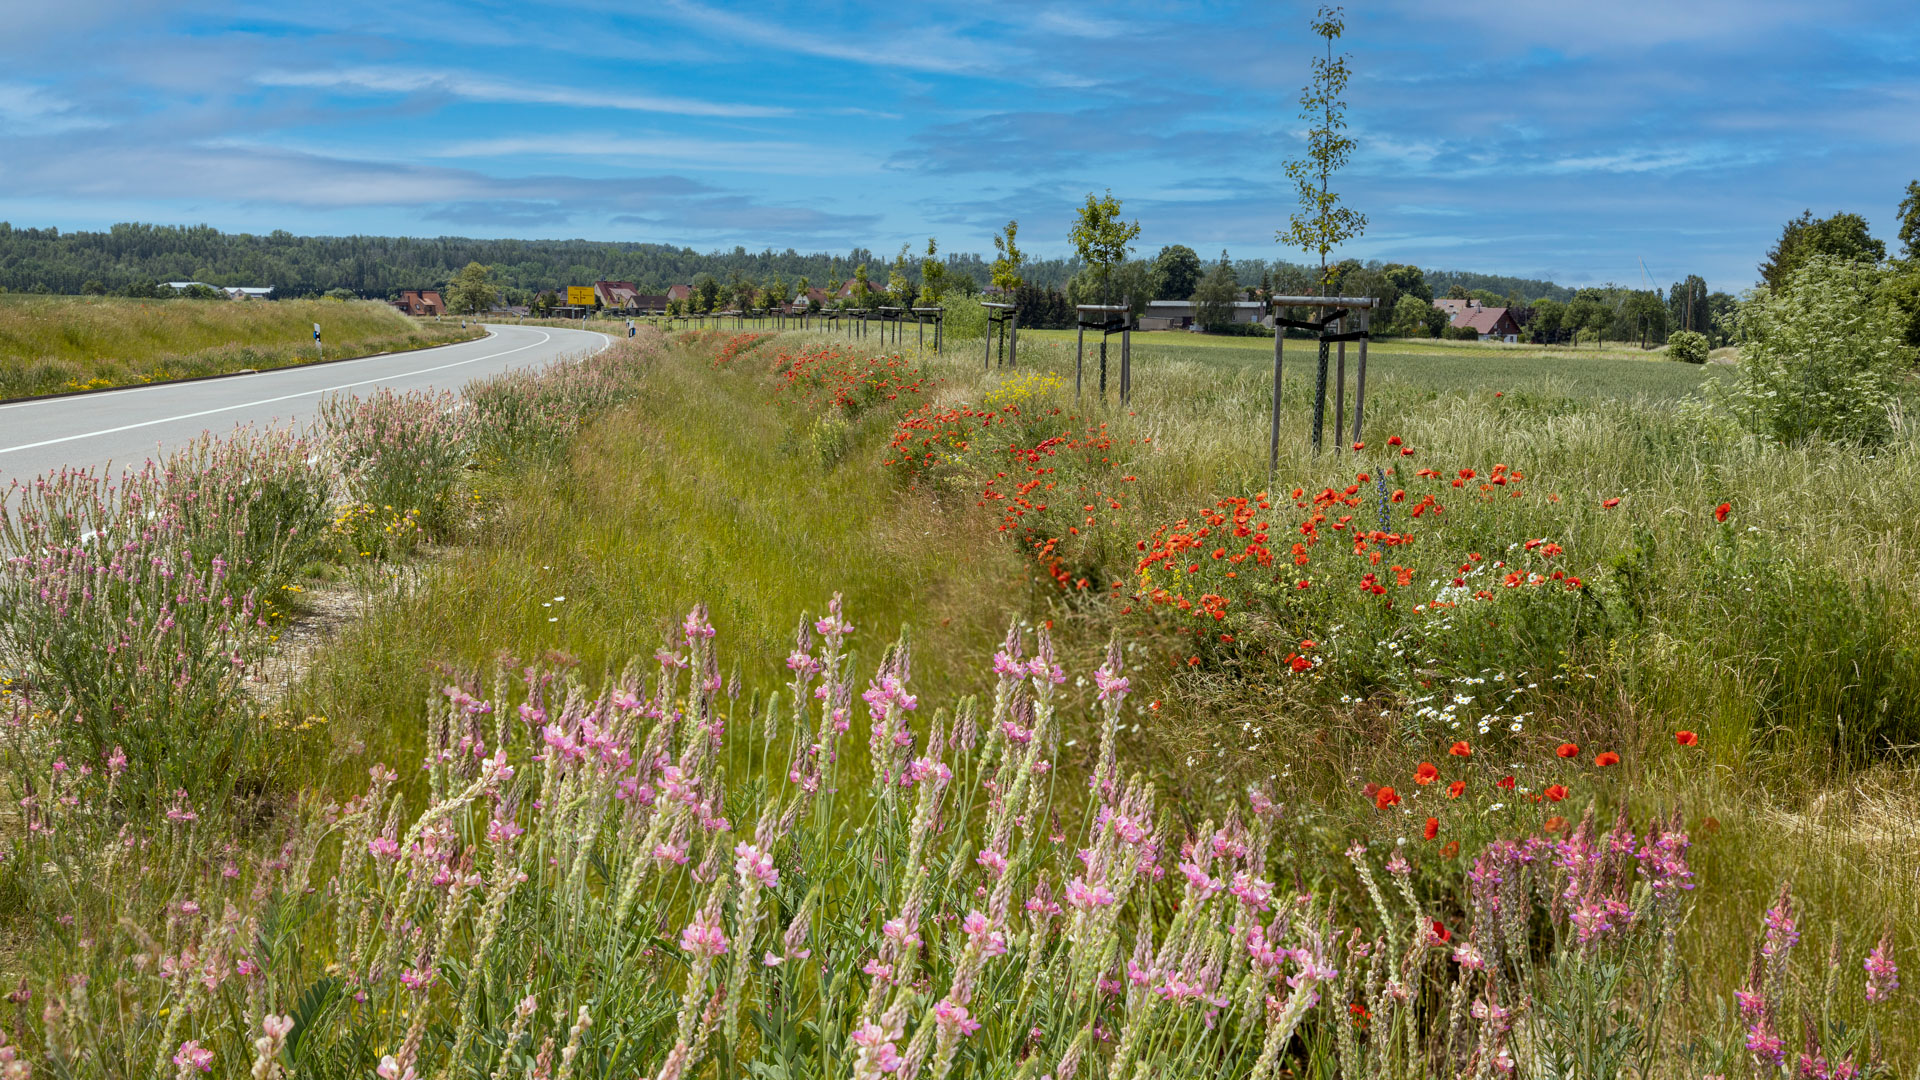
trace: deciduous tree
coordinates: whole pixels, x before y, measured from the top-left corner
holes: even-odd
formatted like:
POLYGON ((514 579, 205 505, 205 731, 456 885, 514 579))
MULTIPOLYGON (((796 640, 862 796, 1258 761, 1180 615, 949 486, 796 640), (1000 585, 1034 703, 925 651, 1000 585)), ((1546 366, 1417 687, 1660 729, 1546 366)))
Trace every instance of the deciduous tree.
POLYGON ((1330 188, 1331 176, 1348 162, 1356 144, 1344 134, 1346 128, 1344 90, 1351 76, 1347 54, 1335 56, 1332 46, 1344 31, 1342 7, 1322 6, 1310 26, 1325 41, 1326 57, 1314 59, 1312 79, 1300 94, 1301 118, 1311 124, 1306 157, 1287 163, 1286 173, 1296 186, 1299 207, 1286 230, 1276 234, 1276 239, 1318 255, 1323 293, 1329 284, 1328 254, 1341 243, 1364 233, 1366 216, 1340 203, 1340 196, 1330 188))

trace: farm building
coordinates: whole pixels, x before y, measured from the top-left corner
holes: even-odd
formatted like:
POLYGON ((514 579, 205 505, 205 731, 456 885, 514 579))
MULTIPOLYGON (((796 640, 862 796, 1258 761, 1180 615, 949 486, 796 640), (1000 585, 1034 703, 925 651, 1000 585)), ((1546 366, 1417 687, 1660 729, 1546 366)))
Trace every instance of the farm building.
POLYGON ((679 301, 689 299, 694 292, 690 285, 671 285, 668 290, 666 296, 669 301, 679 301))
MULTIPOLYGON (((1139 319, 1139 329, 1144 330, 1189 329, 1195 327, 1197 305, 1189 300, 1155 300, 1149 302, 1146 310, 1139 319)), ((1271 317, 1265 312, 1265 305, 1257 301, 1243 300, 1233 302, 1231 317, 1232 323, 1271 325, 1271 317)))

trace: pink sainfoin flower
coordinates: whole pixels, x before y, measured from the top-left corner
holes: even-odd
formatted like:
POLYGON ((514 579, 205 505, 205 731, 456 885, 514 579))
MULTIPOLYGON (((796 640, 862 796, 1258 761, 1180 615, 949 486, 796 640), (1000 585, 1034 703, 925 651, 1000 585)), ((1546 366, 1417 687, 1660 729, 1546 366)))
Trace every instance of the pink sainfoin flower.
POLYGON ((937 790, 945 787, 952 779, 951 767, 933 757, 921 757, 913 761, 906 770, 906 779, 911 785, 930 779, 935 782, 937 790))
POLYGON ((966 1006, 942 999, 934 1008, 934 1017, 936 1024, 943 1029, 955 1030, 961 1035, 969 1035, 978 1030, 982 1025, 971 1017, 966 1006))
POLYGON ((1231 886, 1228 891, 1252 909, 1264 912, 1270 909, 1273 890, 1272 883, 1256 877, 1244 870, 1236 873, 1231 886))
POLYGON ((742 842, 735 847, 735 872, 743 882, 750 879, 756 882, 763 888, 770 888, 776 885, 779 879, 779 872, 773 865, 770 856, 759 850, 754 844, 742 842))
POLYGON ((969 912, 962 924, 962 929, 980 948, 984 956, 998 956, 1007 953, 1007 946, 1004 934, 993 927, 992 921, 984 914, 976 910, 969 912))
POLYGON ((893 974, 893 966, 876 959, 865 962, 862 968, 863 973, 881 982, 889 981, 893 974))
POLYGON ((391 837, 382 835, 372 838, 368 843, 368 850, 371 855, 377 858, 391 860, 398 860, 401 854, 400 847, 397 841, 391 837))
POLYGON ((1868 954, 1863 964, 1866 974, 1865 998, 1870 1003, 1888 1002, 1899 986, 1898 971, 1891 952, 1891 931, 1887 930, 1868 954))
POLYGON ((1097 690, 1097 699, 1103 701, 1112 700, 1117 702, 1125 697, 1129 691, 1129 682, 1127 678, 1116 673, 1108 666, 1104 665, 1095 670, 1094 677, 1097 690))
POLYGON ((1117 900, 1110 888, 1103 883, 1088 884, 1076 876, 1066 885, 1065 898, 1069 906, 1084 910, 1088 908, 1110 906, 1117 900))
POLYGON ((174 1064, 183 1070, 196 1069, 204 1073, 211 1073, 215 1053, 210 1049, 202 1047, 197 1040, 188 1040, 182 1043, 172 1058, 174 1064))
POLYGON ((1787 887, 1783 884, 1781 892, 1775 904, 1766 912, 1760 954, 1768 960, 1773 961, 1781 957, 1799 941, 1799 933, 1792 912, 1792 906, 1787 887))
POLYGON ((908 924, 905 919, 897 917, 884 922, 882 929, 883 936, 903 947, 920 946, 922 939, 908 924))
POLYGON ((976 863, 986 869, 990 875, 996 879, 1004 875, 1008 866, 1008 860, 1000 853, 990 848, 985 848, 976 857, 976 863))
POLYGON ((696 604, 683 622, 682 629, 686 641, 691 645, 701 638, 712 639, 717 632, 707 619, 707 612, 704 604, 696 604))
POLYGON ((727 940, 723 930, 716 922, 708 922, 706 913, 697 913, 681 934, 681 947, 694 956, 716 957, 727 952, 727 940))
POLYGON ((434 968, 428 967, 424 969, 407 968, 402 971, 400 978, 402 984, 415 991, 423 991, 432 983, 437 973, 434 968))
POLYGON ((116 745, 105 763, 110 776, 117 776, 126 770, 128 763, 127 758, 122 748, 116 745))

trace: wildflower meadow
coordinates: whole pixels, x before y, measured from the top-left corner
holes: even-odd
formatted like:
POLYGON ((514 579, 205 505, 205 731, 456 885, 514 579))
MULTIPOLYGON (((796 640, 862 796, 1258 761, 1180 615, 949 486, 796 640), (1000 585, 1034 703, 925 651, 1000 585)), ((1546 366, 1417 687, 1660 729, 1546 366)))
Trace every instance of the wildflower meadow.
MULTIPOLYGON (((1221 1077, 1870 1077, 1920 1070, 1920 1013, 1900 978, 1920 942, 1920 795, 1905 756, 1920 730, 1912 551, 1920 539, 1920 458, 1899 407, 1847 421, 1876 441, 1781 440, 1716 398, 1648 389, 1570 396, 1549 371, 1505 381, 1392 373, 1370 385, 1367 438, 1316 457, 1294 439, 1270 476, 1263 444, 1272 370, 1260 352, 1135 345, 1132 402, 1075 394, 1070 345, 1023 342, 1019 367, 983 370, 978 350, 895 349, 821 332, 662 334, 650 329, 589 357, 448 392, 332 400, 311 432, 235 432, 115 478, 74 471, 14 490, 0 509, 0 711, 9 799, 0 872, 11 1010, 0 1010, 0 1075, 452 1078, 1221 1077), (355 614, 294 663, 275 663, 326 595, 350 598, 355 614)), ((1304 431, 1306 380, 1287 373, 1282 421, 1304 431)))

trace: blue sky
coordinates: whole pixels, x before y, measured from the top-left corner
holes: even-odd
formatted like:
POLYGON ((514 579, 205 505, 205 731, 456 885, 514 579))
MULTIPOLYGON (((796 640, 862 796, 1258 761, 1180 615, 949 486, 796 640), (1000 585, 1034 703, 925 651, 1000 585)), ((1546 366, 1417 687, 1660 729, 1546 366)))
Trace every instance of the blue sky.
MULTIPOLYGON (((1241 257, 1303 257, 1272 242, 1294 206, 1282 167, 1303 145, 1296 100, 1313 47, 1304 4, 807 4, 438 2, 231 4, 67 0, 10 7, 0 45, 0 218, 21 225, 99 228, 120 220, 212 225, 227 230, 648 240, 710 248, 890 249, 936 235, 945 249, 987 251, 993 231, 1012 216, 1033 253, 1064 254, 1070 213, 1089 190, 1112 189, 1142 226, 1142 255, 1171 242, 1241 257)), ((1802 210, 1862 212, 1886 240, 1905 183, 1920 176, 1920 21, 1911 2, 1708 0, 1575 4, 1480 1, 1348 4, 1352 132, 1360 148, 1340 188, 1372 223, 1342 254, 1585 283, 1641 281, 1641 262, 1660 286, 1693 272, 1730 291, 1745 287, 1784 220, 1802 210)))

